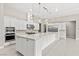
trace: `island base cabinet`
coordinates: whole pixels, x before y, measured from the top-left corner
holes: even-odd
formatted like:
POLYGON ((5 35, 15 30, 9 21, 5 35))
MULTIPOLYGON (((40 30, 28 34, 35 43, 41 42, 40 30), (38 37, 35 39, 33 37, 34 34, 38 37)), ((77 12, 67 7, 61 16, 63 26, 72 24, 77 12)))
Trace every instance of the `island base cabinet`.
POLYGON ((17 36, 16 39, 16 50, 25 56, 34 56, 35 55, 34 51, 35 53, 35 41, 33 39, 25 38, 24 38, 17 36))

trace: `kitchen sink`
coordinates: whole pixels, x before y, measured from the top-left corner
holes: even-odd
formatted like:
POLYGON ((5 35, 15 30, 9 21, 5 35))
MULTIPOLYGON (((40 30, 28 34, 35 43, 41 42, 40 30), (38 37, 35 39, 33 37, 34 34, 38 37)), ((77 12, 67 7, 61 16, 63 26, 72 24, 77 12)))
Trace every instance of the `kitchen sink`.
POLYGON ((26 34, 37 34, 34 32, 26 32, 26 34))

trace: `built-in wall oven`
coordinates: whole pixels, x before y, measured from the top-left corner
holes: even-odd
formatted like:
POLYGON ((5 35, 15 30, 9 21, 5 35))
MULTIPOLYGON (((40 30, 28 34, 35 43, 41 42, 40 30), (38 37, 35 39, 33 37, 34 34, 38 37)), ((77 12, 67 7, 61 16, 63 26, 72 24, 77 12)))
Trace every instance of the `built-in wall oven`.
POLYGON ((16 39, 15 38, 15 27, 5 27, 5 41, 12 40, 16 39))

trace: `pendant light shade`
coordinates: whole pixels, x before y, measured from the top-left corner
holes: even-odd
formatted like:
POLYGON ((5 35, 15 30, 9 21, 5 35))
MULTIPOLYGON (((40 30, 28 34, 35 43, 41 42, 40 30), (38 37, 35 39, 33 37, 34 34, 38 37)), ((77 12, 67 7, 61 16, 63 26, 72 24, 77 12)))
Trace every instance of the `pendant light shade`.
POLYGON ((33 23, 32 16, 32 9, 29 9, 28 14, 28 23, 33 23))

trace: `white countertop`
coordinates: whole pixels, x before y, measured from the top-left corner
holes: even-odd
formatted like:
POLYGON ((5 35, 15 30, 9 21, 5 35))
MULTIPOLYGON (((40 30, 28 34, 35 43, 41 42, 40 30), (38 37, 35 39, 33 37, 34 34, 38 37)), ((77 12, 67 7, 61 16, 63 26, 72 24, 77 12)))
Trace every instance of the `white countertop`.
POLYGON ((27 34, 24 32, 16 32, 16 36, 17 36, 25 38, 29 38, 34 40, 38 40, 36 39, 47 37, 51 35, 56 34, 56 32, 50 33, 43 33, 31 34, 27 34))

